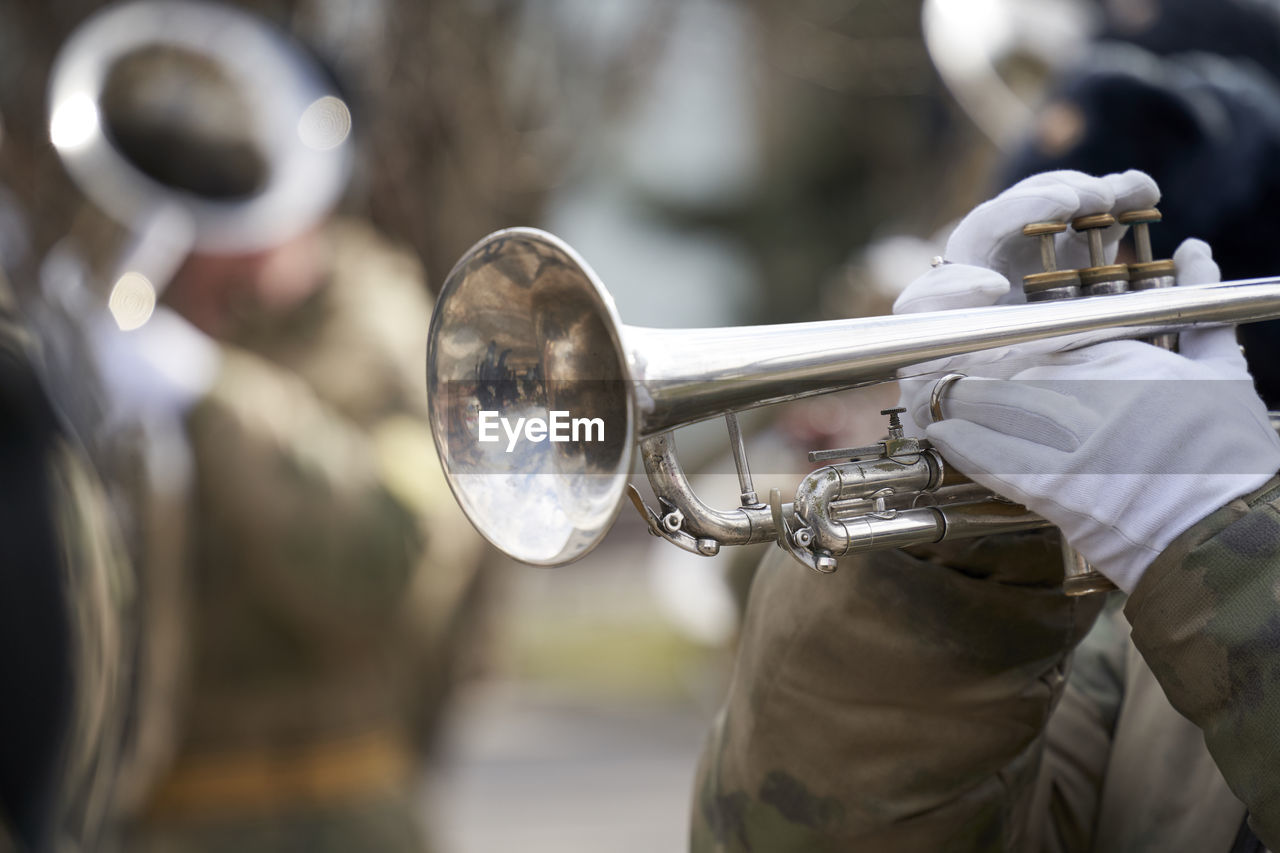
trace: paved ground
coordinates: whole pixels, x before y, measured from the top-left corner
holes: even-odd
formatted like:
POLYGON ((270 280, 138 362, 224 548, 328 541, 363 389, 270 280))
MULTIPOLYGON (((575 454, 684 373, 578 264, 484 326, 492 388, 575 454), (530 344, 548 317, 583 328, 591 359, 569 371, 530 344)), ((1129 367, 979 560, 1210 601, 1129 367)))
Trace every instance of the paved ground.
POLYGON ((684 851, 692 775, 707 724, 706 715, 689 707, 608 700, 508 685, 481 685, 464 696, 458 707, 433 805, 441 850, 445 853, 662 853, 684 851))
POLYGON ((443 761, 423 802, 441 853, 679 853, 685 849, 693 776, 701 745, 724 690, 729 656, 724 650, 693 640, 676 628, 655 592, 650 545, 667 546, 650 538, 635 515, 623 517, 598 552, 573 565, 553 570, 503 563, 488 567, 498 592, 487 640, 487 676, 462 689, 450 713, 439 755, 443 761))

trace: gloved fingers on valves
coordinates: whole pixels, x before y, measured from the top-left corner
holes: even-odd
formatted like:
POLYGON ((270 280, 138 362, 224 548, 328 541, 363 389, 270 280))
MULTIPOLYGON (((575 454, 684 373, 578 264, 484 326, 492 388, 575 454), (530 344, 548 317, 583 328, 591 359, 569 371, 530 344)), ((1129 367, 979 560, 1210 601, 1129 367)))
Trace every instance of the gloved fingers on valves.
POLYGON ((898 297, 893 306, 893 314, 907 314, 990 306, 996 304, 1010 289, 1009 281, 1002 274, 986 268, 956 263, 950 263, 931 269, 912 282, 898 297))
MULTIPOLYGON (((1154 207, 1160 199, 1160 192, 1155 180, 1145 173, 1135 169, 1120 173, 1112 173, 1097 178, 1076 172, 1064 171, 1047 173, 1040 178, 1050 177, 1067 183, 1074 188, 1080 199, 1079 209, 1070 218, 1098 213, 1109 213, 1117 215, 1123 212, 1154 207), (1110 205, 1102 206, 1109 197, 1110 205)), ((1094 265, 1085 234, 1070 227, 1054 239, 1060 268, 1081 268, 1094 265)), ((1128 230, 1128 226, 1117 223, 1102 230, 1103 263, 1115 263, 1120 240, 1128 230)))
POLYGON ((1079 197, 1071 188, 1060 185, 1027 185, 1023 182, 977 207, 959 223, 947 242, 945 257, 955 263, 969 264, 990 268, 1010 277, 1024 275, 1038 270, 1039 247, 1024 235, 1021 230, 1029 223, 1044 221, 1063 221, 1074 216, 1079 204, 1079 197))
MULTIPOLYGON (((1047 221, 1068 222, 1080 216, 1152 207, 1159 199, 1160 193, 1154 180, 1141 171, 1131 171, 1096 177, 1073 171, 1048 172, 1025 179, 975 210, 959 224, 948 243, 946 256, 952 261, 986 266, 998 270, 1014 280, 1015 291, 1022 275, 1040 271, 1038 243, 1022 234, 1022 228, 1027 224, 1047 221)), ((1055 239, 1059 268, 1078 268, 1091 265, 1086 236, 1072 229, 1068 229, 1055 239)), ((1117 225, 1104 231, 1104 247, 1108 262, 1114 259, 1117 244, 1126 227, 1117 225)))

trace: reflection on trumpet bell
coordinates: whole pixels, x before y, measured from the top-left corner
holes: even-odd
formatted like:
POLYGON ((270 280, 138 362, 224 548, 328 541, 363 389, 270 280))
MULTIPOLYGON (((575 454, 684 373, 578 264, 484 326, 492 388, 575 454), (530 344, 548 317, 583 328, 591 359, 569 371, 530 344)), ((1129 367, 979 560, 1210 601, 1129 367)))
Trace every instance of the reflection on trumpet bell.
POLYGON ((889 380, 926 361, 984 349, 1089 331, 1094 339, 1148 337, 1192 325, 1218 325, 1280 317, 1280 278, 931 313, 773 326, 679 330, 624 326, 605 287, 569 246, 548 233, 522 227, 490 234, 469 251, 446 279, 430 326, 427 367, 430 415, 439 455, 454 495, 473 524, 490 542, 517 560, 537 565, 562 565, 584 556, 602 540, 626 498, 635 445, 657 498, 657 510, 630 495, 651 532, 695 553, 714 555, 722 546, 775 541, 807 565, 828 572, 839 556, 860 551, 1043 526, 1044 520, 965 481, 925 442, 905 438, 898 429, 876 446, 821 453, 835 462, 806 476, 790 502, 757 500, 734 419, 728 418, 743 503, 726 511, 709 507, 695 496, 675 454, 672 429, 757 406, 889 380), (479 440, 480 414, 545 422, 556 411, 604 422, 602 441, 543 438, 512 443, 479 440))

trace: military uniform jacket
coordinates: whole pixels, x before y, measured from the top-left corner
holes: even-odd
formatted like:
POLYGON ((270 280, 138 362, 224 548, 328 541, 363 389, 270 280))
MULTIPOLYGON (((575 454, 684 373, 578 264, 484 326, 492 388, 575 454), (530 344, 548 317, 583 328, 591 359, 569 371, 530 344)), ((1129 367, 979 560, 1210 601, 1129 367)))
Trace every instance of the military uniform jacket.
MULTIPOLYGON (((325 230, 333 265, 327 283, 289 312, 247 321, 222 346, 222 363, 214 385, 186 419, 193 475, 189 565, 176 567, 187 576, 183 701, 176 725, 176 755, 145 809, 149 822, 248 820, 308 810, 327 813, 382 796, 407 801, 420 747, 449 678, 458 608, 477 573, 479 542, 456 509, 440 471, 425 418, 425 338, 430 313, 419 267, 363 226, 345 222, 325 230)), ((350 849, 410 849, 416 842, 388 844, 355 835, 329 844, 350 849)), ((363 812, 359 825, 388 824, 363 812)), ((169 838, 157 849, 185 849, 169 838)))
POLYGON ((848 561, 830 578, 804 571, 780 554, 766 559, 752 591, 735 676, 698 771, 691 843, 694 851, 1033 851, 1039 853, 1166 851, 1238 853, 1280 849, 1280 486, 1275 479, 1253 495, 1234 501, 1185 533, 1151 566, 1129 600, 1072 599, 1060 594, 1057 539, 1030 533, 879 554, 848 561))

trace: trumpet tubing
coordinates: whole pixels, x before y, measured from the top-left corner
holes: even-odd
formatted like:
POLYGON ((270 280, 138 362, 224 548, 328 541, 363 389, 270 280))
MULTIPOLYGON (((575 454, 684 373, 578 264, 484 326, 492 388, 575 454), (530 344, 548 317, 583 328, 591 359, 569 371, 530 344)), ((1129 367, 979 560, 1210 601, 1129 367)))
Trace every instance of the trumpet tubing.
POLYGON ((1148 338, 1196 325, 1220 325, 1280 317, 1280 277, 943 312, 810 323, 713 329, 653 329, 623 325, 604 285, 570 247, 546 232, 517 227, 481 239, 459 262, 444 284, 431 322, 427 366, 430 417, 444 471, 460 506, 483 536, 514 559, 537 565, 561 565, 582 557, 601 541, 628 496, 654 534, 694 553, 714 555, 722 546, 774 541, 817 571, 833 571, 837 557, 860 551, 1043 526, 1045 520, 966 481, 925 441, 906 438, 892 417, 889 437, 873 446, 812 454, 815 461, 833 460, 804 478, 792 500, 784 502, 776 490, 762 502, 752 488, 733 414, 741 410, 889 380, 933 359, 1082 332, 1109 332, 1116 338, 1148 338), (742 485, 742 506, 712 509, 694 494, 676 456, 672 429, 726 415, 742 485), (628 483, 636 446, 658 503, 650 509, 628 483), (592 441, 558 428, 576 418, 604 422, 603 440, 592 441), (523 425, 525 441, 494 441, 494 420, 523 425))

